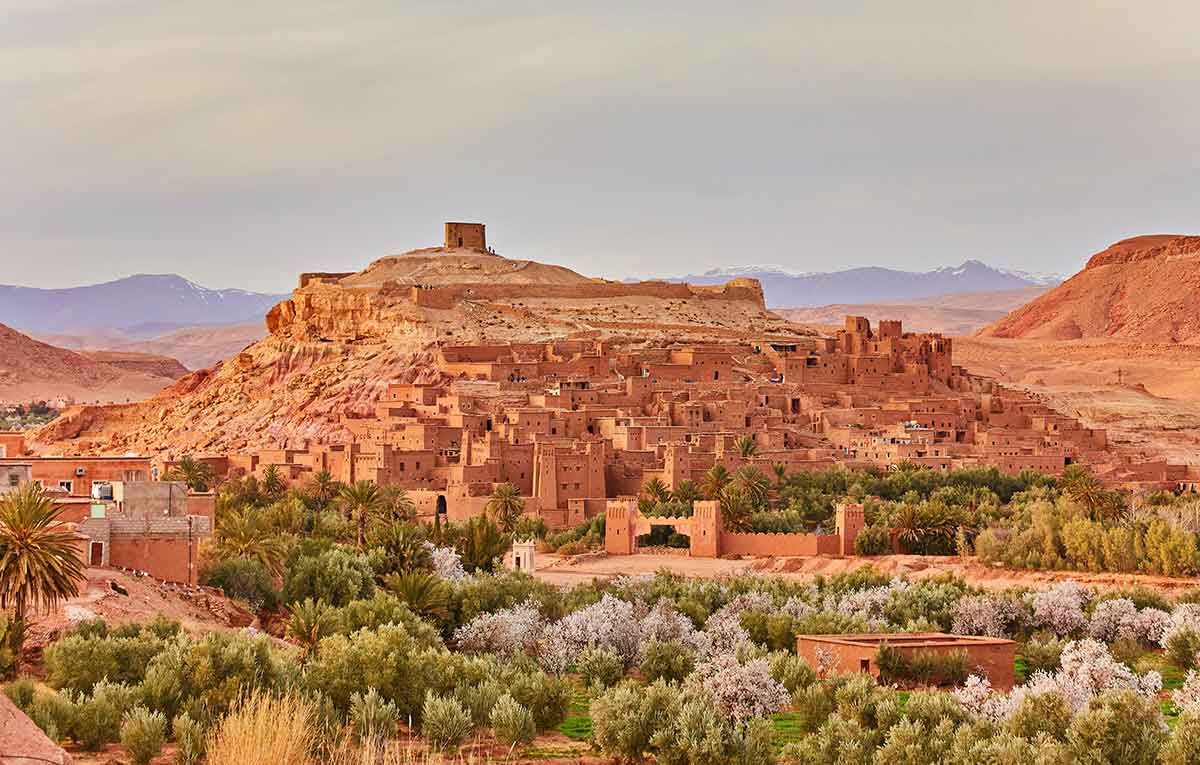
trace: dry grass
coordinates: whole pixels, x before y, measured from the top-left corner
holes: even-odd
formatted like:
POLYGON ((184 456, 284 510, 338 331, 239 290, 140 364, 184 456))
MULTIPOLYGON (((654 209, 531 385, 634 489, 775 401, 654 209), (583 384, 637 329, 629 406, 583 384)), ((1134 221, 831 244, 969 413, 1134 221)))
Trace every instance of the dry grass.
POLYGON ((408 749, 394 742, 382 745, 369 743, 358 746, 348 742, 322 761, 321 765, 487 765, 494 763, 506 762, 486 755, 479 755, 473 752, 462 755, 448 755, 408 749))
POLYGON ((303 701, 288 697, 279 698, 260 694, 248 698, 218 725, 209 738, 206 761, 207 765, 245 765, 249 763, 271 763, 275 765, 310 765, 314 762, 310 755, 314 742, 311 708, 303 701))

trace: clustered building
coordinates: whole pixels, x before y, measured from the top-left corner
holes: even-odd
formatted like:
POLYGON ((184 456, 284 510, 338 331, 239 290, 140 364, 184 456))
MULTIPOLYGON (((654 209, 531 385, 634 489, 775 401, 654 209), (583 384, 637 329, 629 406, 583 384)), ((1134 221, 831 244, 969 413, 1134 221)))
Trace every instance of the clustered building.
POLYGON ((323 470, 342 482, 365 480, 406 488, 424 515, 443 514, 456 521, 480 514, 497 484, 513 484, 525 498, 526 512, 539 514, 552 528, 573 525, 606 510, 608 500, 636 495, 645 482, 656 477, 672 490, 685 480, 697 481, 716 464, 731 470, 750 464, 766 471, 782 463, 792 472, 835 465, 892 467, 904 461, 940 470, 980 465, 1015 473, 1028 469, 1056 473, 1074 461, 1168 488, 1177 488, 1191 473, 1183 466, 1117 466, 1103 430, 1090 429, 1023 393, 968 374, 951 362, 951 340, 938 334, 904 333, 899 322, 883 321, 874 330, 864 317, 849 317, 835 336, 661 347, 615 341, 567 340, 547 343, 441 347, 436 357, 441 383, 391 385, 371 418, 343 417, 344 441, 211 459, 218 475, 263 475, 270 465, 289 483, 323 470), (743 436, 755 441, 752 455, 735 446, 743 436))

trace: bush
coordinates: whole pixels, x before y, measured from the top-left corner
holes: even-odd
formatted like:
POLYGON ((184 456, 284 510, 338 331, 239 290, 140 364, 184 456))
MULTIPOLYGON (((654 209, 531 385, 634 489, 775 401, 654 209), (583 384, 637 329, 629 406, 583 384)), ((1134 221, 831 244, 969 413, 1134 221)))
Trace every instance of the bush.
POLYGON ((69 693, 43 692, 36 695, 27 713, 33 722, 53 741, 60 742, 74 733, 77 725, 77 705, 69 693))
POLYGON ((399 624, 404 626, 409 635, 415 639, 421 647, 434 648, 444 647, 441 637, 436 628, 411 610, 410 606, 395 595, 378 589, 371 598, 353 601, 334 612, 335 622, 333 631, 349 635, 363 628, 375 629, 386 624, 399 624))
POLYGON ((854 551, 856 555, 870 556, 888 554, 891 550, 891 542, 889 530, 886 526, 875 525, 864 527, 855 538, 854 551))
POLYGON ((624 682, 610 689, 593 701, 591 708, 593 742, 602 754, 623 763, 640 762, 650 747, 655 734, 667 728, 676 713, 680 702, 678 689, 660 680, 644 688, 632 682, 624 682))
POLYGON ((499 682, 493 679, 480 683, 461 682, 455 689, 454 694, 468 711, 476 727, 488 724, 490 720, 490 715, 501 695, 506 695, 499 682))
POLYGON ((538 671, 520 673, 509 679, 507 690, 517 701, 530 710, 534 717, 535 724, 540 731, 556 727, 565 719, 574 695, 574 688, 568 680, 538 671))
POLYGON ((439 696, 430 691, 426 696, 422 711, 422 733, 431 748, 440 751, 455 750, 470 733, 473 727, 470 716, 456 698, 439 696))
POLYGON ((601 647, 589 646, 579 656, 576 663, 576 669, 589 687, 596 686, 600 688, 607 688, 617 683, 624 676, 624 664, 621 658, 611 651, 601 647))
POLYGON ((88 751, 98 751, 107 744, 116 741, 125 715, 133 706, 135 691, 131 687, 102 680, 96 683, 90 696, 80 698, 76 703, 73 737, 88 751))
POLYGON ((736 763, 740 765, 771 765, 775 762, 771 726, 768 720, 756 718, 739 725, 720 712, 710 699, 701 697, 687 700, 681 705, 670 724, 663 726, 653 738, 653 743, 658 752, 658 761, 665 763, 736 763))
POLYGON ((279 595, 274 586, 273 578, 262 563, 256 560, 239 557, 219 560, 206 572, 204 584, 222 589, 227 596, 245 602, 254 610, 273 610, 278 606, 279 595))
POLYGON ((199 640, 182 635, 170 642, 165 649, 152 660, 146 671, 142 689, 146 704, 172 718, 181 712, 186 712, 195 720, 208 725, 223 715, 244 695, 259 690, 275 691, 283 689, 287 679, 296 669, 292 662, 282 660, 269 637, 262 635, 250 636, 239 633, 210 632, 199 640))
POLYGON ((1193 669, 1197 667, 1196 660, 1197 652, 1200 651, 1200 634, 1189 628, 1182 628, 1174 631, 1167 640, 1166 649, 1166 658, 1173 664, 1182 669, 1193 669))
POLYGON ((376 689, 370 688, 366 694, 356 694, 351 698, 349 718, 353 729, 360 742, 372 742, 377 745, 391 738, 395 733, 399 717, 399 712, 394 704, 383 698, 376 689))
POLYGON ((141 705, 133 709, 126 715, 121 727, 120 736, 121 743, 129 755, 132 765, 148 765, 161 751, 165 741, 166 719, 160 712, 152 712, 141 705))
POLYGON ((506 745, 526 744, 532 742, 537 732, 532 713, 508 694, 504 694, 497 699, 489 717, 496 739, 506 745))
POLYGON ((0 679, 7 679, 15 674, 19 661, 20 649, 24 642, 24 626, 8 615, 0 612, 0 679))
POLYGON ((797 691, 810 685, 817 680, 816 673, 803 658, 791 653, 783 652, 776 652, 769 656, 772 677, 786 688, 788 692, 793 694, 797 691))
POLYGON ((1076 763, 1099 763, 1118 762, 1124 765, 1155 765, 1164 742, 1166 729, 1157 700, 1145 697, 1133 690, 1109 690, 1092 699, 1084 710, 1074 718, 1067 735, 1067 747, 1076 763))
POLYGON ((4 691, 15 706, 26 712, 31 706, 34 699, 37 686, 36 681, 29 677, 22 677, 5 685, 4 691))
POLYGON ((282 600, 289 604, 307 599, 320 600, 337 607, 345 606, 352 601, 370 598, 374 592, 374 574, 368 555, 334 547, 315 556, 302 555, 290 562, 286 571, 282 600))
POLYGON ((1190 714, 1186 713, 1181 716, 1170 740, 1163 749, 1160 757, 1162 765, 1192 765, 1200 761, 1200 718, 1190 714))
POLYGON ((1065 737, 1073 716, 1072 711, 1062 693, 1058 691, 1046 691, 1046 692, 1026 694, 1020 701, 1005 724, 1008 731, 1017 736, 1032 739, 1042 736, 1062 741, 1065 737))
POLYGON ((401 717, 419 717, 425 695, 435 669, 421 652, 421 647, 402 625, 390 624, 374 630, 363 629, 349 636, 334 635, 321 640, 314 659, 306 667, 307 683, 310 689, 326 694, 338 710, 348 712, 353 694, 366 692, 371 687, 375 687, 383 698, 395 704, 401 717))
POLYGON ((678 682, 687 677, 694 668, 694 653, 679 641, 648 641, 641 646, 640 653, 641 658, 640 669, 643 678, 649 683, 661 679, 678 682))
POLYGON ((1065 642, 1055 639, 1043 640, 1045 641, 1031 640, 1020 648, 1019 653, 1025 660, 1027 677, 1038 671, 1053 672, 1059 668, 1065 642))
MULTIPOLYGON (((133 685, 142 682, 146 668, 154 658, 166 648, 166 641, 149 632, 132 633, 127 629, 120 635, 114 631, 102 637, 73 634, 54 642, 45 650, 44 659, 49 684, 57 688, 64 688, 83 693, 90 693, 95 684, 103 679, 133 685)), ((87 635, 96 634, 89 629, 87 635)))
POLYGON ((175 717, 172 724, 172 731, 176 744, 175 765, 200 765, 204 758, 206 738, 204 728, 186 712, 175 717))
POLYGON ((572 541, 561 545, 555 550, 556 554, 564 556, 569 556, 578 555, 588 551, 588 548, 582 542, 572 541))

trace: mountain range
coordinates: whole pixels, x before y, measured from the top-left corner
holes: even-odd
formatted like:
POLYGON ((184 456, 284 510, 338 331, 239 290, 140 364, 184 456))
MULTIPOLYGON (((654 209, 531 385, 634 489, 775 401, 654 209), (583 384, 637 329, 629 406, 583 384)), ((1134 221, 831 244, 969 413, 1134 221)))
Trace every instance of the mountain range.
POLYGON ((237 289, 208 289, 175 274, 154 275, 140 274, 100 284, 58 289, 46 289, 18 286, 0 285, 0 323, 25 331, 61 333, 84 330, 92 333, 101 328, 114 329, 127 336, 152 337, 183 327, 228 325, 252 322, 260 323, 268 310, 288 295, 258 293, 237 289))
POLYGON ((913 272, 880 267, 863 267, 831 272, 791 272, 780 266, 741 266, 711 270, 704 273, 667 278, 668 281, 698 284, 719 284, 738 277, 759 279, 769 307, 822 306, 832 304, 854 304, 917 299, 952 294, 1007 291, 1036 287, 1050 287, 1062 282, 1064 277, 1052 274, 1036 274, 998 269, 976 260, 968 260, 959 266, 939 268, 924 272, 913 272))

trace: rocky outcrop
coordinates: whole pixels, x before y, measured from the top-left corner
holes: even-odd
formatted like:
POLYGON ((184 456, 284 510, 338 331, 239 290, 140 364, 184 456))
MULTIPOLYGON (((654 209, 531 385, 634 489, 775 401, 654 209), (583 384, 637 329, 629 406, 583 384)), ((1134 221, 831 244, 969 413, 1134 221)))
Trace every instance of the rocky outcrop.
POLYGON ((1124 240, 1093 256, 1082 271, 1061 285, 980 331, 981 336, 1056 340, 1113 337, 1152 343, 1200 343, 1200 236, 1150 235, 1124 240))
POLYGON ((369 416, 390 382, 435 383, 442 377, 433 360, 437 346, 514 342, 540 342, 567 337, 619 338, 626 342, 702 341, 805 331, 766 311, 758 282, 739 278, 726 284, 700 287, 662 282, 621 283, 587 278, 565 268, 464 250, 434 248, 383 259, 354 274, 304 274, 290 298, 272 307, 265 320, 270 335, 213 367, 188 374, 151 399, 131 405, 75 407, 37 433, 33 445, 45 451, 172 453, 234 452, 269 446, 298 446, 307 441, 337 441, 346 437, 343 418, 369 416))

